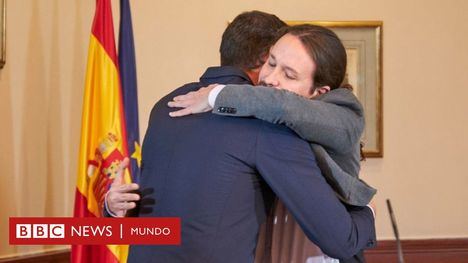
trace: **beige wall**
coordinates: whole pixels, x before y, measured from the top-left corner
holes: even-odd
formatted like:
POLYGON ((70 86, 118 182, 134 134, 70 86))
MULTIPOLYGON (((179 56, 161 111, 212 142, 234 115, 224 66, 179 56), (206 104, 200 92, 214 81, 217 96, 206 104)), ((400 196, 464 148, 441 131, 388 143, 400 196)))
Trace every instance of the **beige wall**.
MULTIPOLYGON (((185 82, 196 80, 206 66, 218 64, 218 44, 226 22, 242 11, 254 9, 275 13, 284 20, 382 20, 384 24, 384 159, 368 159, 363 165, 363 177, 379 189, 377 226, 379 239, 393 238, 384 199, 391 198, 400 228, 402 239, 468 237, 468 178, 465 166, 468 161, 468 73, 468 24, 463 16, 468 8, 468 1, 402 0, 387 1, 363 0, 215 1, 173 0, 168 1, 132 1, 138 66, 141 131, 145 132, 149 112, 153 104, 166 93, 185 82)), ((95 1, 25 0, 8 1, 7 65, 0 73, 0 173, 2 179, 0 185, 0 257, 21 253, 28 253, 57 247, 13 247, 8 245, 8 216, 69 216, 72 212, 83 87, 87 48, 95 1)), ((113 0, 115 11, 119 1, 113 0)))

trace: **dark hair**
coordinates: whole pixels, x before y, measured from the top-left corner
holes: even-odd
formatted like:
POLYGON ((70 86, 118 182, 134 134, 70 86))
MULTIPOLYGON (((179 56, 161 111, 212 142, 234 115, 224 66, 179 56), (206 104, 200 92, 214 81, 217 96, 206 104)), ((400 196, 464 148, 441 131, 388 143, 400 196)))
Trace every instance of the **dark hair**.
POLYGON ((316 69, 313 76, 314 83, 314 87, 329 86, 331 90, 340 87, 345 77, 347 60, 346 51, 342 43, 336 34, 329 29, 321 26, 305 24, 301 25, 291 26, 283 29, 279 34, 279 38, 287 34, 295 35, 302 43, 316 65, 316 69))
POLYGON ((255 69, 263 64, 264 57, 268 54, 270 47, 274 44, 279 30, 287 25, 274 15, 258 11, 251 11, 245 12, 237 16, 227 27, 223 34, 220 47, 221 61, 221 66, 234 66, 246 70, 255 69))

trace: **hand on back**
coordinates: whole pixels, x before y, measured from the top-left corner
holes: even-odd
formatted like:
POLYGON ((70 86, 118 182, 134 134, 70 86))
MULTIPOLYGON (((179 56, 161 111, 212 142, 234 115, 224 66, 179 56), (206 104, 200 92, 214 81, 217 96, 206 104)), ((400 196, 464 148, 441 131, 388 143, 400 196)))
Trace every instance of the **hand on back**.
POLYGON ((168 113, 172 117, 179 117, 188 115, 193 114, 201 113, 210 111, 213 108, 209 105, 208 100, 209 94, 212 89, 217 86, 217 84, 213 84, 206 87, 203 87, 196 91, 193 91, 186 94, 177 96, 173 98, 173 100, 168 103, 168 106, 172 108, 182 108, 182 109, 168 113))

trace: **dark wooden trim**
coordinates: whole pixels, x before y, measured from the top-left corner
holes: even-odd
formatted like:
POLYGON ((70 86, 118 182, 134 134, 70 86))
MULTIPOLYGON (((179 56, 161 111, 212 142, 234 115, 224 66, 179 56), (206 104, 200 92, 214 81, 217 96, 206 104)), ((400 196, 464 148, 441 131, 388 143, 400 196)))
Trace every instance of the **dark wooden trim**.
MULTIPOLYGON (((462 238, 458 239, 436 239, 414 240, 403 240, 402 243, 403 254, 406 263, 415 262, 433 263, 437 262, 450 263, 457 263, 468 262, 468 238, 462 238)), ((378 244, 376 248, 366 251, 365 255, 368 263, 379 263, 398 262, 396 241, 391 240, 383 240, 378 242, 378 244)))
POLYGON ((0 259, 0 263, 6 263, 4 262, 13 263, 66 263, 70 262, 70 249, 64 249, 62 250, 52 251, 25 255, 17 256, 6 258, 0 259))

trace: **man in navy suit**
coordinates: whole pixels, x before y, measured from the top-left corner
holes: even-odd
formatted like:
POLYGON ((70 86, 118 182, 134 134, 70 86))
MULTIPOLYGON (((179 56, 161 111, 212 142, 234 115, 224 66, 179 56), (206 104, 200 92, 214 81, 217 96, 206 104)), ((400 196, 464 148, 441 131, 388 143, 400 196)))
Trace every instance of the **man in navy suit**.
MULTIPOLYGON (((271 201, 270 187, 294 215, 309 238, 330 256, 343 259, 351 257, 362 249, 373 245, 375 238, 374 217, 368 207, 348 211, 340 202, 321 174, 309 145, 288 128, 249 118, 229 118, 207 113, 174 119, 169 117, 170 108, 166 105, 172 98, 214 83, 227 84, 257 83, 258 71, 275 39, 276 30, 284 24, 276 16, 254 11, 239 15, 228 27, 223 35, 221 46, 221 67, 209 67, 198 82, 185 85, 160 100, 152 110, 143 146, 142 169, 140 184, 142 202, 137 216, 144 217, 180 217, 182 222, 182 244, 178 246, 131 246, 127 262, 253 262, 259 226, 263 221, 271 201)), ((226 112, 236 110, 227 107, 226 112)))

